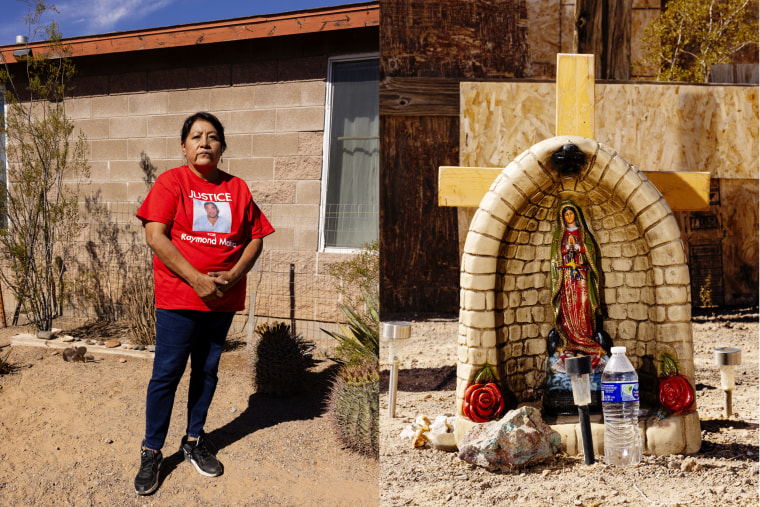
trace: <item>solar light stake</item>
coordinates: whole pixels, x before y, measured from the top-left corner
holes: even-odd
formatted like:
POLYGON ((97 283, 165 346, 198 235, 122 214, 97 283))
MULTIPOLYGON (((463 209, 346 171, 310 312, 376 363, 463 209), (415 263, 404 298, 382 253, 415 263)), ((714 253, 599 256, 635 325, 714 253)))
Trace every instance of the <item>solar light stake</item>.
POLYGON ((727 419, 733 414, 732 404, 732 395, 735 385, 735 366, 741 364, 741 349, 734 347, 720 347, 714 349, 714 356, 715 364, 720 367, 721 377, 721 387, 724 392, 724 415, 727 419))
POLYGON ((591 402, 590 382, 591 364, 591 357, 584 355, 579 357, 565 358, 566 373, 570 376, 574 402, 578 407, 579 418, 584 454, 584 463, 589 466, 595 462, 588 406, 591 402))
POLYGON ((411 336, 411 324, 408 322, 398 321, 390 322, 382 323, 382 337, 388 340, 389 350, 389 362, 391 366, 389 386, 389 418, 395 418, 395 409, 399 367, 401 361, 403 357, 403 349, 405 341, 411 336))

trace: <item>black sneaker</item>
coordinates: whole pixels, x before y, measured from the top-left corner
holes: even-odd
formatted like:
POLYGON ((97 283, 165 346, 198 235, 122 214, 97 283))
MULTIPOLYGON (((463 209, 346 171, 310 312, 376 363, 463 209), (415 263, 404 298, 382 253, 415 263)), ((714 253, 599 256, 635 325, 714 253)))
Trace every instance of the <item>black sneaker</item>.
POLYGON ((221 464, 207 448, 205 441, 205 436, 202 434, 197 441, 191 442, 187 442, 187 436, 183 437, 180 449, 184 454, 186 460, 193 464, 199 473, 205 476, 211 477, 215 477, 222 474, 223 468, 221 464))
POLYGON ((138 495, 145 495, 153 493, 157 489, 159 482, 159 470, 162 460, 162 456, 161 452, 155 453, 152 450, 146 449, 141 450, 141 459, 140 468, 134 482, 135 486, 135 490, 138 495))

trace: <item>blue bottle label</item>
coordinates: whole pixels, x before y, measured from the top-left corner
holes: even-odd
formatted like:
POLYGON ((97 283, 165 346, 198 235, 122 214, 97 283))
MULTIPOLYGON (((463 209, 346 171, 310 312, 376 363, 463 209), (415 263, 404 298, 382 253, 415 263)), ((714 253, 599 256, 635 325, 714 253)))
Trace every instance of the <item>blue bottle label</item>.
POLYGON ((639 386, 638 382, 601 382, 602 398, 602 402, 610 402, 614 403, 621 402, 630 402, 639 400, 639 386))

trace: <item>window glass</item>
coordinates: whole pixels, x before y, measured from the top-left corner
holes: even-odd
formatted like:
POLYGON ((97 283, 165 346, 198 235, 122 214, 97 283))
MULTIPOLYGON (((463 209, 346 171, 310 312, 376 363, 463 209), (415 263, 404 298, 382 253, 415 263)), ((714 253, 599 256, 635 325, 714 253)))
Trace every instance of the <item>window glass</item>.
POLYGON ((379 125, 379 77, 378 60, 374 58, 355 61, 340 60, 331 62, 326 133, 329 143, 326 147, 326 174, 323 180, 323 209, 322 236, 324 248, 357 248, 378 238, 379 206, 379 125))

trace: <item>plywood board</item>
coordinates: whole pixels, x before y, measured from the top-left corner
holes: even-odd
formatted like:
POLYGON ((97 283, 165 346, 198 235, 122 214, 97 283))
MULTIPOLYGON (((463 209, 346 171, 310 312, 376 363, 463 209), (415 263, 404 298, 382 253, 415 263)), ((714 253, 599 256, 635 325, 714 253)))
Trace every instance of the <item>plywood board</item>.
MULTIPOLYGON (((595 88, 595 139, 619 152, 624 158, 644 171, 687 172, 709 172, 712 178, 758 179, 758 88, 750 86, 711 86, 644 83, 638 84, 597 84, 595 88)), ((511 160, 534 144, 553 136, 555 131, 555 86, 554 82, 538 83, 467 83, 460 84, 461 100, 460 166, 505 168, 511 160)))

